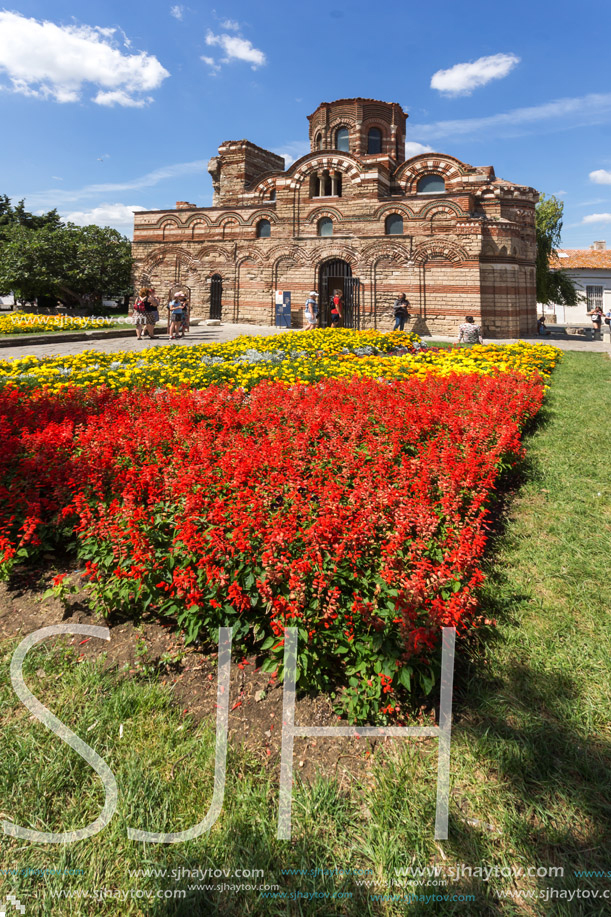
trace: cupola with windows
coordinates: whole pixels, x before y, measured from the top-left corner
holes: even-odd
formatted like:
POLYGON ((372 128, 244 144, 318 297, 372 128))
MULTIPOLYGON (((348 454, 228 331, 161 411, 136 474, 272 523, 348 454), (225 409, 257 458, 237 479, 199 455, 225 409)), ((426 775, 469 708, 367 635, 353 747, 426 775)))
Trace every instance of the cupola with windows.
POLYGON ((356 156, 383 156, 391 158, 398 164, 405 160, 405 128, 407 115, 399 104, 363 98, 352 98, 321 103, 312 115, 308 116, 310 124, 309 133, 312 152, 335 151, 352 154, 356 156))

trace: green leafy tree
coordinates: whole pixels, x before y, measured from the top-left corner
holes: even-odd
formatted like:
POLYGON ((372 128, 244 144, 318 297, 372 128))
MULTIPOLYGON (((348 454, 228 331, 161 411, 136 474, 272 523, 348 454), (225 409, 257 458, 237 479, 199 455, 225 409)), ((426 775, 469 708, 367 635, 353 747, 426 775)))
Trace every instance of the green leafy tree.
POLYGON ((553 303, 564 305, 575 305, 580 301, 580 296, 569 276, 563 270, 550 268, 550 261, 560 244, 562 227, 563 203, 554 196, 547 197, 542 193, 536 208, 536 240, 537 244, 536 273, 537 301, 542 304, 553 303))
POLYGON ((17 225, 24 226, 31 229, 39 229, 44 227, 59 228, 62 224, 60 217, 55 208, 49 212, 38 215, 35 215, 26 210, 23 199, 13 206, 10 199, 5 195, 0 195, 0 242, 4 236, 5 230, 9 227, 17 225))
POLYGON ((36 298, 52 296, 60 299, 68 305, 92 308, 99 304, 104 296, 112 297, 124 295, 129 291, 132 265, 130 241, 114 229, 95 226, 78 227, 72 224, 58 225, 51 221, 39 228, 31 227, 21 222, 14 221, 3 229, 0 245, 0 293, 14 291, 16 298, 21 302, 31 301, 36 298))

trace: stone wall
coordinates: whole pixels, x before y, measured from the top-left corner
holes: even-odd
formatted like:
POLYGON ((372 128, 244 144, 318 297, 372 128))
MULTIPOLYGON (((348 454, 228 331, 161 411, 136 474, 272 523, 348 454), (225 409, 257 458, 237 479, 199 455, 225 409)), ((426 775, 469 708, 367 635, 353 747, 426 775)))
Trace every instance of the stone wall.
POLYGON ((390 141, 378 156, 361 153, 369 125, 377 123, 387 139, 401 135, 405 128, 397 106, 372 100, 341 100, 319 107, 310 120, 311 142, 326 123, 325 144, 333 137, 332 127, 340 122, 350 127, 350 153, 327 148, 313 150, 284 171, 282 158, 247 141, 225 142, 209 165, 214 189, 214 206, 201 209, 182 200, 175 210, 136 212, 134 237, 135 281, 153 284, 163 300, 178 288, 189 288, 194 316, 209 317, 212 274, 223 277, 223 322, 274 323, 276 290, 291 290, 294 324, 300 325, 308 292, 319 287, 321 265, 332 259, 343 259, 360 282, 360 327, 392 328, 392 304, 400 291, 408 294, 413 327, 425 333, 453 333, 468 313, 481 320, 487 336, 512 336, 533 331, 536 323, 534 206, 538 196, 535 190, 496 179, 492 167, 474 168, 450 156, 425 153, 404 162, 392 154, 390 141), (419 191, 421 178, 433 175, 444 181, 443 190, 432 194, 419 191), (387 235, 389 216, 403 218, 402 233, 387 235), (321 220, 332 221, 332 236, 321 235, 321 220))

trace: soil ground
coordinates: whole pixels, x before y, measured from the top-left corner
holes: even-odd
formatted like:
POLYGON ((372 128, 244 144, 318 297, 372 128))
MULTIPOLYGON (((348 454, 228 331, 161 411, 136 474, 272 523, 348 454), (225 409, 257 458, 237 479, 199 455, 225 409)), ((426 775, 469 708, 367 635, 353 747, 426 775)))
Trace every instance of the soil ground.
MULTIPOLYGON (((215 646, 186 645, 175 626, 149 617, 137 621, 104 619, 89 607, 87 593, 81 588, 63 602, 54 596, 43 598, 54 574, 67 571, 52 564, 44 573, 17 572, 8 583, 0 583, 0 640, 16 640, 42 627, 60 623, 85 624, 110 627, 110 643, 91 638, 82 640, 79 634, 66 640, 79 648, 80 658, 105 656, 105 666, 137 678, 154 677, 171 686, 176 706, 197 721, 206 720, 213 726, 216 720, 217 688, 217 663, 215 646)), ((282 727, 283 686, 258 668, 256 658, 232 661, 229 725, 229 744, 243 747, 267 768, 279 768, 282 727)), ((301 778, 308 784, 319 774, 337 778, 341 787, 344 780, 369 780, 374 757, 378 760, 393 741, 370 738, 296 738, 294 746, 294 761, 301 778)), ((330 698, 323 696, 297 697, 295 723, 310 726, 348 725, 334 713, 330 698)), ((433 715, 423 710, 414 722, 419 725, 434 725, 433 715)), ((80 576, 74 570, 70 576, 71 583, 80 587, 80 576)))

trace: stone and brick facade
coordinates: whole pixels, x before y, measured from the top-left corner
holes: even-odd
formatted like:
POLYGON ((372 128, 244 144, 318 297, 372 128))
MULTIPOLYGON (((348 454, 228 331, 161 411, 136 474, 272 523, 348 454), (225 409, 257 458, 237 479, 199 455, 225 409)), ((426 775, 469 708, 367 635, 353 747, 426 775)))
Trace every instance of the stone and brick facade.
POLYGON ((423 333, 454 333, 466 314, 473 315, 489 337, 517 336, 533 332, 536 325, 535 247, 535 206, 539 195, 534 189, 498 179, 491 166, 473 167, 446 154, 426 153, 404 160, 406 115, 398 104, 359 98, 322 103, 309 118, 310 152, 284 170, 284 159, 245 140, 224 142, 207 167, 215 190, 211 208, 178 201, 175 210, 136 212, 133 248, 136 284, 151 283, 163 298, 180 288, 189 290, 194 317, 221 317, 224 322, 275 323, 275 291, 291 291, 293 326, 302 326, 304 302, 310 289, 321 291, 322 324, 328 323, 328 299, 334 289, 342 289, 347 305, 344 323, 363 328, 392 328, 392 305, 398 293, 405 292, 410 302, 410 329, 423 333))

